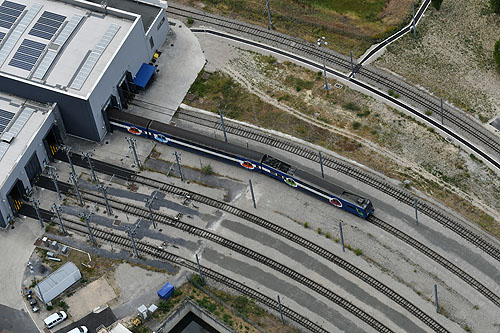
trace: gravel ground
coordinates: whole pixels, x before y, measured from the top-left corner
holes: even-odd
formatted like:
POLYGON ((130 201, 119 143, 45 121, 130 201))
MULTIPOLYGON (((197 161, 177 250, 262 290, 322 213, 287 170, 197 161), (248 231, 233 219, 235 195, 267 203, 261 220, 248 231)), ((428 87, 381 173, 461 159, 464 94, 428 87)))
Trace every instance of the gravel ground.
POLYGON ((436 95, 444 97, 471 114, 477 119, 483 122, 491 120, 500 113, 500 73, 495 67, 493 56, 493 48, 500 35, 500 17, 492 13, 489 7, 489 1, 477 0, 468 1, 462 0, 444 1, 441 10, 437 12, 431 5, 418 27, 418 37, 416 41, 412 36, 408 35, 400 39, 387 48, 387 52, 375 62, 375 65, 391 70, 430 90, 436 95))

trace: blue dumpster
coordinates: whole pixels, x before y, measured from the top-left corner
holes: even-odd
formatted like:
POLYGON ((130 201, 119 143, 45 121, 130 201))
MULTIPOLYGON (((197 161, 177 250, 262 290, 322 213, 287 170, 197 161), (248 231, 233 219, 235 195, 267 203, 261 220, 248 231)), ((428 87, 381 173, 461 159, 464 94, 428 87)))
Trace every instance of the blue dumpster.
POLYGON ((157 293, 160 298, 166 300, 171 297, 174 291, 174 286, 170 283, 166 283, 157 293))

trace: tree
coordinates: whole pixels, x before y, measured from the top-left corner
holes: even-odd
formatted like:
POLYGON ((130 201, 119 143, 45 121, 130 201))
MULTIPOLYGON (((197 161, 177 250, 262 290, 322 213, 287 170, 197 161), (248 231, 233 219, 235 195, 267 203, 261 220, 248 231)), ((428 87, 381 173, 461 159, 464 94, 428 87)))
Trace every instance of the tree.
MULTIPOLYGON (((442 3, 444 1, 442 0, 432 0, 432 4, 435 8, 435 9, 439 11, 442 3)), ((500 0, 490 0, 493 1, 500 1, 500 0)))
POLYGON ((500 38, 495 44, 494 51, 494 55, 495 61, 499 69, 500 69, 500 38))
POLYGON ((498 14, 500 14, 500 0, 490 0, 491 6, 494 12, 498 14))

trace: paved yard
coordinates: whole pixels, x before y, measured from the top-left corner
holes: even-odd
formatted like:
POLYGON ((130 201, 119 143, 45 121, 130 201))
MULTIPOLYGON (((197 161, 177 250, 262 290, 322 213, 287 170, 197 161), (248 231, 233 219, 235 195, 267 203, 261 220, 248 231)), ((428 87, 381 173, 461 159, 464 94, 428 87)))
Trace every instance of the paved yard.
POLYGON ((104 305, 114 299, 116 295, 113 289, 104 277, 102 277, 77 291, 74 295, 73 295, 65 300, 69 307, 68 313, 69 312, 74 320, 78 320, 82 318, 92 311, 96 307, 104 305))

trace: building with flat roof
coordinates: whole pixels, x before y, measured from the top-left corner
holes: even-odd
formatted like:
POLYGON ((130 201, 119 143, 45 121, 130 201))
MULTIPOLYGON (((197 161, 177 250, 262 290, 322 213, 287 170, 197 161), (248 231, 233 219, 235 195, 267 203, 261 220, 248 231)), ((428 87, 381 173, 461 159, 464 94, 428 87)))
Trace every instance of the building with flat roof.
POLYGON ((0 90, 44 103, 57 102, 66 129, 69 134, 96 141, 101 140, 108 130, 105 113, 106 108, 127 108, 135 89, 134 79, 143 63, 149 63, 157 49, 163 44, 169 31, 165 8, 155 6, 143 1, 127 0, 88 1, 80 0, 4 0, 0 5, 0 90))
POLYGON ((34 183, 44 167, 49 162, 56 151, 58 144, 66 133, 56 103, 44 104, 0 92, 0 227, 6 227, 9 221, 16 215, 22 204, 25 196, 31 189, 34 183))

